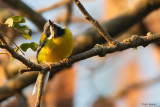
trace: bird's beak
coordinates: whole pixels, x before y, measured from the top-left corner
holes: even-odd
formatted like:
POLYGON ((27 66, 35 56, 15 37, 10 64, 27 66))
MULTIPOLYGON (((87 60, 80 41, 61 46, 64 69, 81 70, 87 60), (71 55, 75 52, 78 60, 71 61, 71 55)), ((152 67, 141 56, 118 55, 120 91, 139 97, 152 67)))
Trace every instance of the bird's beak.
POLYGON ((52 26, 53 26, 53 24, 51 20, 49 18, 49 25, 52 26))

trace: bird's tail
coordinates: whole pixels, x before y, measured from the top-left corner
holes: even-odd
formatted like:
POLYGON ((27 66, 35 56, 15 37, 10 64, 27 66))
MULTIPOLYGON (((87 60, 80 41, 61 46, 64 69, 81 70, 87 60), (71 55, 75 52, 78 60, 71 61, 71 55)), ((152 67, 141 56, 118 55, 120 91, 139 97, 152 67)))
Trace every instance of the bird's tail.
MULTIPOLYGON (((39 73, 35 84, 33 89, 32 94, 33 95, 37 92, 40 82, 40 73, 39 73)), ((43 91, 44 89, 44 87, 48 81, 50 73, 49 70, 45 76, 44 81, 43 91)))

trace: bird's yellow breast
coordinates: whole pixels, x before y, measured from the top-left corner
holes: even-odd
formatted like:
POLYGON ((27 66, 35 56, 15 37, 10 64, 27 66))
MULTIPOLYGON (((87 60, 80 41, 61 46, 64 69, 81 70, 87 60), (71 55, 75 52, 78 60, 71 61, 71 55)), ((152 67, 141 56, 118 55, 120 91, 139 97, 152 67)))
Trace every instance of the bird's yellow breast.
MULTIPOLYGON (((60 37, 50 39, 50 41, 48 38, 46 42, 40 51, 37 56, 37 59, 39 63, 49 62, 51 63, 59 61, 70 56, 71 53, 73 48, 73 40, 71 31, 69 29, 65 28, 65 32, 64 35, 63 35, 60 37)), ((44 33, 43 33, 40 40, 40 43, 42 43, 42 41, 43 41, 45 37, 44 33)))

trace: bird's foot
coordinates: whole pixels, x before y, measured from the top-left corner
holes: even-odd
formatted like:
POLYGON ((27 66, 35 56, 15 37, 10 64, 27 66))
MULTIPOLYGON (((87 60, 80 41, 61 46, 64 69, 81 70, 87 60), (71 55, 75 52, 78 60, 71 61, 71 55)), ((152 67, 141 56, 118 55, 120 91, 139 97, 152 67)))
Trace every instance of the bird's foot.
POLYGON ((41 65, 44 67, 49 67, 51 69, 52 68, 51 63, 45 62, 41 65))
POLYGON ((68 58, 64 58, 62 61, 65 63, 68 63, 68 58))

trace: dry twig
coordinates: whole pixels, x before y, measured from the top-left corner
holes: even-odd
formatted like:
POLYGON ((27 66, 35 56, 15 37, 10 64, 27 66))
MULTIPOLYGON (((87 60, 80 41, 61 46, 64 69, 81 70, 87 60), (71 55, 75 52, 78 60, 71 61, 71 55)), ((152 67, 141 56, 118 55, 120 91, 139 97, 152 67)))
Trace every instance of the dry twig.
POLYGON ((42 70, 43 71, 40 71, 39 77, 38 77, 40 81, 39 80, 38 90, 36 102, 36 107, 40 107, 40 102, 41 104, 40 100, 41 102, 41 97, 43 93, 44 86, 44 82, 45 76, 47 72, 42 70))
POLYGON ((114 45, 118 43, 119 42, 115 42, 108 33, 104 31, 104 30, 98 22, 98 21, 93 18, 86 10, 79 0, 73 0, 77 6, 83 14, 85 18, 95 26, 99 32, 106 40, 109 44, 110 45, 114 45))
POLYGON ((70 23, 71 19, 72 11, 72 0, 68 0, 70 1, 66 6, 67 9, 65 21, 64 22, 65 26, 66 26, 70 23))
POLYGON ((58 2, 57 3, 50 6, 48 6, 45 8, 37 10, 38 13, 42 13, 48 11, 52 9, 54 9, 61 6, 66 5, 71 1, 69 0, 60 0, 62 1, 58 2))

